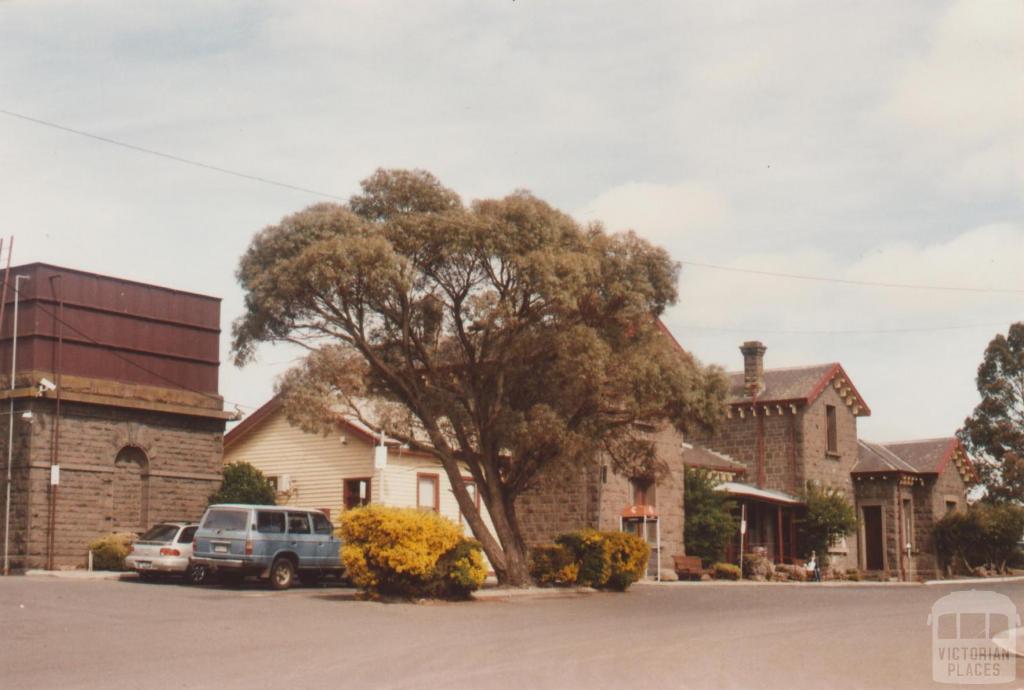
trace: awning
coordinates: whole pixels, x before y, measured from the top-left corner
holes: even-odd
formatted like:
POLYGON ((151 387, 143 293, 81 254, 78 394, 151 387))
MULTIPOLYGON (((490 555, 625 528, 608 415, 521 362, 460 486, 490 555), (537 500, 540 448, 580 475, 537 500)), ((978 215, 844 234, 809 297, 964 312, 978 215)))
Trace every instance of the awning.
POLYGON ((723 482, 716 487, 717 490, 723 491, 732 496, 757 500, 779 504, 792 505, 804 505, 803 501, 796 497, 780 491, 764 489, 758 488, 747 484, 735 482, 723 482))

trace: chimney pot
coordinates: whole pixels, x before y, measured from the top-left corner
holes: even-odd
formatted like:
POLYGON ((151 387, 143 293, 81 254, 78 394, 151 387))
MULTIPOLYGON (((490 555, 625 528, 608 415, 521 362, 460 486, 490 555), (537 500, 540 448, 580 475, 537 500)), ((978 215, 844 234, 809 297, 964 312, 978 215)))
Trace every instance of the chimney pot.
POLYGON ((744 388, 753 394, 762 392, 764 388, 764 367, 763 363, 766 347, 759 341, 746 341, 740 347, 744 362, 744 388))

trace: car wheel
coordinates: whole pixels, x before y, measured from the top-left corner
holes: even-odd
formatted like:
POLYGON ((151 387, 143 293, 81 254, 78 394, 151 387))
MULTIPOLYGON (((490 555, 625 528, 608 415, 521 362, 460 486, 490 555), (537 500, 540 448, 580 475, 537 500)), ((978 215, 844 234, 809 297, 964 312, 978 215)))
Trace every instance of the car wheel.
POLYGON ((295 578, 295 567, 291 560, 287 558, 281 557, 274 561, 270 573, 270 582, 273 589, 278 590, 288 590, 292 585, 295 578))
POLYGON ((187 570, 185 576, 186 582, 193 585, 198 585, 203 584, 207 577, 208 571, 207 567, 205 565, 197 564, 191 564, 187 570))

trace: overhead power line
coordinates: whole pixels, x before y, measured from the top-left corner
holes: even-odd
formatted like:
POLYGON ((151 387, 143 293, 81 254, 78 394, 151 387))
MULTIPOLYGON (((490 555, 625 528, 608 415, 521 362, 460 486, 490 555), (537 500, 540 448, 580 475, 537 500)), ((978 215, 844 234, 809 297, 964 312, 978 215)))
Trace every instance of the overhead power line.
POLYGON ((1002 328, 1013 322, 1013 318, 1003 322, 995 323, 936 326, 928 327, 865 329, 815 330, 782 330, 755 328, 717 327, 694 324, 680 324, 679 329, 730 333, 749 333, 754 332, 767 334, 790 335, 870 335, 916 333, 924 333, 945 331, 964 330, 979 328, 1002 328))
POLYGON ((8 110, 0 109, 0 114, 83 137, 176 162, 278 187, 344 202, 348 200, 344 197, 260 176, 242 172, 203 162, 190 159, 102 136, 8 110))
POLYGON ((682 261, 682 265, 732 272, 799 280, 834 283, 863 286, 906 289, 944 291, 957 292, 1011 294, 1024 294, 1024 289, 971 287, 900 283, 858 280, 796 274, 741 268, 691 261, 682 261))

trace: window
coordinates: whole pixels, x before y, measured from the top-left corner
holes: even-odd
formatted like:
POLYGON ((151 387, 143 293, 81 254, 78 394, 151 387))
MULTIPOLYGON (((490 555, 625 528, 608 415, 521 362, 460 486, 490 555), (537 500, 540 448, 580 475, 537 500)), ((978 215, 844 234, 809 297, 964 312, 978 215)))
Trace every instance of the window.
POLYGON ((431 510, 435 512, 439 512, 439 479, 437 474, 417 474, 417 507, 422 510, 431 510))
POLYGON ((245 530, 248 516, 248 511, 244 510, 230 510, 219 509, 209 511, 206 516, 202 525, 204 529, 225 530, 245 530))
POLYGON ((913 508, 911 499, 902 499, 902 506, 903 518, 904 526, 903 535, 905 542, 901 547, 905 549, 908 544, 913 548, 914 541, 913 526, 913 508))
POLYGON ((826 407, 827 444, 826 449, 829 454, 838 454, 837 435, 837 430, 836 407, 828 404, 826 407))
MULTIPOLYGON (((480 506, 480 498, 476 483, 472 478, 463 477, 463 479, 466 489, 474 503, 475 507, 479 510, 480 506)), ((460 524, 464 522, 464 517, 461 509, 459 513, 460 524)))
POLYGON ((343 488, 344 500, 344 505, 346 510, 362 506, 370 505, 371 499, 371 478, 354 478, 344 480, 343 488))
POLYGON ((262 533, 281 534, 285 532, 285 513, 278 511, 257 511, 257 531, 262 533))
POLYGON ((656 486, 653 480, 647 479, 630 479, 630 499, 632 505, 641 505, 656 506, 656 486))
POLYGON ((175 525, 160 524, 153 527, 139 538, 138 541, 143 542, 169 542, 173 540, 179 528, 175 525))
POLYGON ((279 485, 277 476, 265 476, 266 480, 271 484, 275 493, 279 492, 279 485))
POLYGON ((958 505, 956 501, 946 500, 945 503, 945 509, 947 514, 954 512, 957 510, 958 505))
POLYGON ((333 534, 334 528, 329 519, 322 514, 318 513, 312 513, 314 525, 314 532, 317 534, 333 534))
POLYGON ((194 539, 195 533, 199 527, 194 526, 188 527, 184 528, 178 537, 177 542, 180 543, 191 543, 194 539))
POLYGON ((288 532, 291 534, 307 534, 311 533, 308 515, 305 513, 300 513, 288 512, 288 532))

